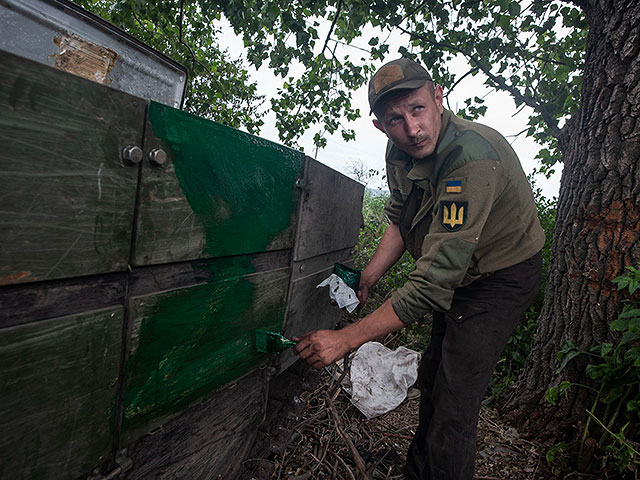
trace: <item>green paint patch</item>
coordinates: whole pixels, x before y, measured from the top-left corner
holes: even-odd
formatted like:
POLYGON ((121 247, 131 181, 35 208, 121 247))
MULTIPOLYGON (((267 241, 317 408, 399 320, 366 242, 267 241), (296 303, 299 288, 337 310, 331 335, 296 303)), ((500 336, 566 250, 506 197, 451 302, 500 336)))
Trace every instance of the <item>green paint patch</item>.
POLYGON ((170 152, 176 176, 192 210, 204 229, 206 242, 203 253, 211 257, 252 253, 293 247, 293 239, 298 201, 295 186, 296 179, 301 176, 304 160, 302 153, 268 141, 151 101, 149 108, 149 120, 155 137, 161 140, 170 152))
POLYGON ((124 408, 123 430, 143 428, 158 419, 180 411, 186 406, 250 371, 264 361, 264 355, 255 350, 255 330, 260 327, 279 331, 282 327, 289 273, 288 268, 256 273, 249 256, 221 259, 211 262, 210 267, 214 277, 210 283, 137 298, 134 303, 132 340, 127 368, 124 408))

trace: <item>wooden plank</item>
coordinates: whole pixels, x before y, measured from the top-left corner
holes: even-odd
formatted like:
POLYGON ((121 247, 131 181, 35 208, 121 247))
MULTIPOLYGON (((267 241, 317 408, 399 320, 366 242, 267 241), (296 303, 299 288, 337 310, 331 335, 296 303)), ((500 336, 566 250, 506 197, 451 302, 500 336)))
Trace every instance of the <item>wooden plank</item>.
POLYGON ((0 51, 0 188, 3 204, 0 214, 0 285, 19 283, 125 270, 129 259, 138 172, 138 168, 124 165, 121 160, 121 150, 125 145, 141 145, 145 104, 142 100, 75 76, 0 51))
POLYGON ((363 224, 362 213, 362 201, 364 193, 363 185, 308 157, 305 168, 305 185, 294 254, 294 260, 299 261, 319 255, 352 247, 357 243, 359 230, 363 224))
POLYGON ((126 288, 126 276, 123 272, 103 276, 85 277, 52 281, 11 285, 0 288, 0 328, 24 324, 56 317, 70 315, 105 308, 115 305, 123 305, 126 288))
POLYGON ((0 478, 59 479, 77 478, 105 459, 112 446, 124 310, 121 306, 12 327, 0 330, 0 389, 2 396, 0 409, 0 478))
MULTIPOLYGON (((134 268, 129 275, 129 296, 136 297, 174 289, 202 284, 217 280, 224 279, 227 271, 225 268, 217 268, 221 265, 229 265, 229 260, 220 263, 220 259, 204 259, 196 261, 176 263, 165 265, 156 265, 134 268)), ((289 269, 291 260, 291 250, 281 250, 272 252, 265 252, 254 255, 239 256, 233 261, 239 271, 255 274, 274 270, 289 269)))
POLYGON ((144 436, 132 444, 126 444, 128 454, 133 462, 133 469, 122 477, 127 480, 168 479, 229 479, 240 478, 237 473, 250 449, 265 414, 268 385, 268 369, 260 369, 250 373, 222 391, 216 392, 205 401, 186 410, 151 434, 144 436))
POLYGON ((203 284, 133 297, 131 303, 130 338, 128 344, 123 410, 123 441, 128 442, 153 429, 189 405, 206 397, 222 386, 238 378, 267 361, 269 356, 255 350, 255 328, 266 328, 278 331, 282 328, 290 268, 286 267, 256 273, 249 257, 229 257, 209 262, 213 279, 203 284))
POLYGON ((143 265, 262 252, 292 248, 299 194, 295 186, 296 179, 301 176, 304 160, 303 154, 276 144, 157 103, 150 102, 144 150, 160 148, 169 154, 164 167, 152 167, 145 161, 142 175, 141 194, 135 255, 135 265, 143 265))

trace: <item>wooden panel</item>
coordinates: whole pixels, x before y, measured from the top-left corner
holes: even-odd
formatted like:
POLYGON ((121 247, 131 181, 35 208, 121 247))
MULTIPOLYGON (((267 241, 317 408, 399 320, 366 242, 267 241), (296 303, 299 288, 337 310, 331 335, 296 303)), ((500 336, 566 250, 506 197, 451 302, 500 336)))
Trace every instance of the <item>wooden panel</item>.
POLYGON ((251 253, 292 248, 299 194, 295 186, 296 179, 301 176, 305 157, 300 153, 273 143, 157 103, 150 102, 145 150, 161 148, 168 153, 168 160, 164 167, 152 167, 146 162, 143 170, 142 191, 135 257, 136 265, 144 265, 251 253))
POLYGON ((192 403, 209 395, 215 390, 262 364, 268 359, 268 355, 258 353, 255 348, 255 328, 266 328, 278 331, 282 328, 289 275, 289 267, 257 272, 251 256, 242 256, 215 260, 209 263, 212 279, 204 284, 134 297, 131 306, 131 332, 128 346, 129 356, 127 361, 123 412, 123 434, 127 443, 154 428, 192 403))
POLYGON ((138 167, 123 166, 119 152, 125 145, 141 143, 145 105, 144 101, 83 79, 0 51, 0 188, 3 206, 0 215, 0 285, 125 270, 129 257, 138 171, 138 167))
POLYGON ((76 478, 102 461, 109 452, 113 441, 114 419, 122 336, 123 306, 33 323, 0 330, 0 389, 2 396, 0 409, 0 478, 59 479, 76 478))
POLYGON ((299 261, 325 253, 352 247, 357 243, 359 230, 363 223, 362 214, 362 202, 364 191, 363 185, 351 179, 312 159, 307 157, 305 169, 305 185, 294 254, 294 260, 299 261))
MULTIPOLYGON (((287 306, 287 313, 283 332, 288 337, 297 336, 318 329, 333 329, 342 317, 342 312, 337 306, 331 305, 328 288, 316 288, 320 283, 332 273, 334 263, 338 262, 352 265, 351 252, 349 248, 338 252, 334 252, 322 255, 300 262, 294 262, 292 280, 287 306)), ((280 356, 280 372, 294 363, 299 357, 288 350, 280 356)))
POLYGON ((122 477, 127 480, 170 479, 239 479, 237 472, 251 447, 259 426, 264 417, 267 397, 268 369, 258 369, 245 376, 229 387, 215 393, 205 401, 186 410, 151 434, 144 436, 134 443, 126 445, 128 453, 133 462, 133 469, 122 477))

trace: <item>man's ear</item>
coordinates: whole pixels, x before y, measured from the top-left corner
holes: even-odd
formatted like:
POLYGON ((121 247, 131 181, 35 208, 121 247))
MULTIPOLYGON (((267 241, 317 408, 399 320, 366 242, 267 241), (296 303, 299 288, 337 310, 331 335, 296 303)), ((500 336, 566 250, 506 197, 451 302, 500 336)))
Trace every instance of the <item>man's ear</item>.
POLYGON ((438 110, 440 114, 442 114, 444 109, 443 108, 443 91, 441 86, 436 84, 434 88, 434 99, 438 110))
POLYGON ((372 120, 375 127, 386 135, 386 132, 380 121, 376 118, 372 120))

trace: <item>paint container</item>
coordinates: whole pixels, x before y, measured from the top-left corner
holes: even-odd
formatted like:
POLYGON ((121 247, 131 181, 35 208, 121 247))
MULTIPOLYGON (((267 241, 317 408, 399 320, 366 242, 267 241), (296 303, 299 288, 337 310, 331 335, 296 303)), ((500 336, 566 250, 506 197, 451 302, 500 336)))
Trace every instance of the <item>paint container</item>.
POLYGON ((350 267, 340 263, 335 263, 334 266, 333 273, 342 279, 345 283, 348 286, 357 292, 359 286, 361 274, 360 270, 354 269, 350 267))

